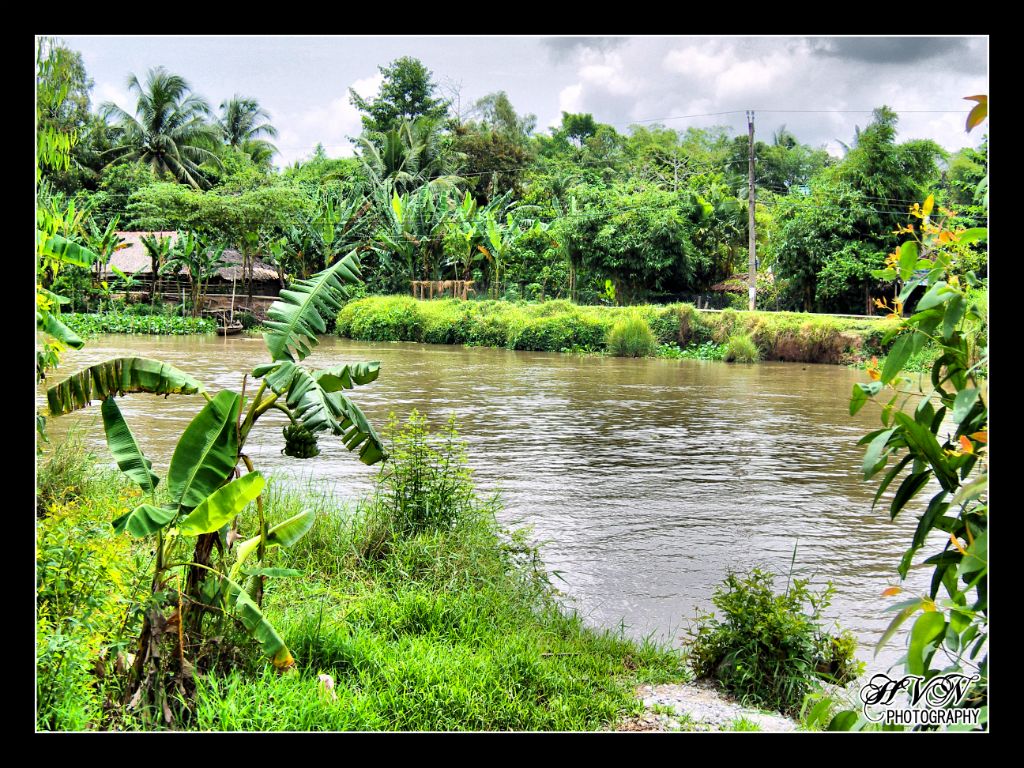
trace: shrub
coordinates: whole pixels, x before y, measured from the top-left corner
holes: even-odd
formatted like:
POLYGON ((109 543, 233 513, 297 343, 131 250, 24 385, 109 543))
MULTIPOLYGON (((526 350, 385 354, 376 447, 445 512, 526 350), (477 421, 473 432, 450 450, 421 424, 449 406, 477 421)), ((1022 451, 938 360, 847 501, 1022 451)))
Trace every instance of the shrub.
POLYGON ((724 614, 721 620, 710 614, 699 615, 688 655, 692 669, 700 677, 714 678, 744 702, 788 713, 797 713, 808 694, 823 680, 842 685, 856 678, 864 666, 853 658, 856 642, 850 632, 828 633, 820 625, 822 613, 829 607, 833 590, 830 583, 820 594, 809 591, 806 580, 794 579, 782 595, 773 592, 774 575, 755 567, 749 574, 743 576, 731 573, 714 593, 713 604, 724 614))
POLYGON ((116 534, 109 522, 138 503, 140 494, 126 486, 117 476, 106 473, 96 477, 81 494, 49 505, 47 517, 37 524, 36 540, 37 617, 36 626, 37 726, 40 730, 81 730, 96 726, 102 720, 105 698, 120 698, 120 682, 114 674, 116 666, 124 667, 124 655, 138 623, 137 601, 144 583, 145 559, 141 554, 132 557, 132 538, 116 534))
POLYGON ((729 309, 739 311, 747 311, 749 308, 749 297, 747 293, 737 293, 729 292, 727 296, 728 306, 729 309))
POLYGON ((700 328, 700 324, 699 317, 696 310, 692 304, 683 304, 678 306, 678 329, 677 334, 679 346, 685 348, 691 341, 696 339, 697 332, 700 328))
POLYGON ((421 322, 417 301, 410 296, 390 296, 362 299, 350 302, 343 307, 338 316, 336 327, 336 331, 357 340, 370 341, 420 341, 421 322))
POLYGON ((378 480, 378 489, 374 501, 376 510, 383 513, 392 530, 399 536, 405 537, 430 529, 446 529, 452 527, 471 506, 474 497, 470 471, 465 458, 465 444, 458 439, 454 413, 449 420, 446 429, 438 436, 430 435, 424 416, 414 409, 403 426, 392 416, 385 433, 389 436, 388 459, 382 468, 378 480))
POLYGON ((632 315, 619 320, 614 325, 609 332, 607 343, 609 353, 615 356, 623 356, 640 357, 653 355, 657 350, 657 341, 647 321, 638 315, 632 315))
POLYGON ((728 338, 722 360, 729 362, 733 362, 754 363, 760 359, 759 349, 750 334, 734 334, 728 338))

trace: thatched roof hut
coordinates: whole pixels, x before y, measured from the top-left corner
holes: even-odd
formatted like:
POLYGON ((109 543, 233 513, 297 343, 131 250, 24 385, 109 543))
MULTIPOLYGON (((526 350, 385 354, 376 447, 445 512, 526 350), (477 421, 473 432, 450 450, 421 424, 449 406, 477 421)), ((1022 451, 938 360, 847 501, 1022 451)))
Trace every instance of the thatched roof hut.
MULTIPOLYGON (((117 231, 116 235, 123 241, 122 247, 115 251, 108 262, 108 266, 113 265, 126 274, 131 275, 147 275, 152 273, 151 260, 142 241, 142 237, 151 235, 159 238, 171 238, 172 244, 177 238, 177 231, 157 231, 153 232, 137 231, 117 231)), ((104 270, 104 279, 112 277, 114 273, 110 270, 104 270)))
MULTIPOLYGON (((108 262, 108 266, 115 266, 124 273, 138 277, 152 275, 152 262, 142 242, 142 236, 170 237, 174 241, 177 237, 177 231, 163 232, 119 231, 115 233, 124 241, 123 247, 114 252, 108 262)), ((226 249, 221 257, 225 264, 218 270, 215 277, 210 280, 211 285, 223 283, 230 285, 234 279, 241 285, 243 281, 242 255, 238 250, 226 249)), ((253 263, 252 278, 255 284, 280 285, 279 275, 275 267, 256 258, 253 263)), ((104 273, 104 280, 114 276, 112 270, 106 269, 104 273)), ((187 267, 182 269, 181 277, 187 280, 188 272, 187 267)))

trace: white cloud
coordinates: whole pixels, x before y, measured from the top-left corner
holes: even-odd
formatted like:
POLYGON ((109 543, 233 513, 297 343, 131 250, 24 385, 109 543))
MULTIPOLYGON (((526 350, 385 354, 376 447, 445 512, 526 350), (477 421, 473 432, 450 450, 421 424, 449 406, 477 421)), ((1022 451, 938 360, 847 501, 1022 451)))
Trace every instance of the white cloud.
POLYGON ((582 96, 584 87, 582 83, 578 83, 564 88, 559 92, 559 114, 551 119, 548 123, 549 127, 561 125, 561 112, 576 113, 583 111, 583 103, 582 96))
POLYGON ((127 89, 119 87, 107 82, 95 83, 91 98, 92 104, 94 108, 98 108, 100 104, 107 102, 112 102, 130 114, 134 115, 135 111, 136 99, 129 95, 127 89))
MULTIPOLYGON (((280 152, 275 161, 280 165, 287 165, 311 155, 317 143, 322 143, 329 157, 348 157, 354 155, 355 147, 347 138, 358 136, 362 129, 361 114, 349 101, 348 88, 343 95, 324 104, 297 113, 283 114, 274 121, 280 135, 275 143, 280 152)), ((363 98, 371 99, 378 96, 384 77, 379 73, 371 76, 353 81, 350 86, 363 98)))
POLYGON ((715 77, 716 94, 726 99, 744 96, 771 95, 770 91, 784 82, 794 69, 794 58, 780 53, 769 56, 735 62, 715 77))
POLYGON ((662 63, 663 68, 670 72, 702 78, 712 77, 719 74, 729 65, 732 57, 721 53, 716 54, 706 53, 694 47, 670 50, 665 56, 662 63))

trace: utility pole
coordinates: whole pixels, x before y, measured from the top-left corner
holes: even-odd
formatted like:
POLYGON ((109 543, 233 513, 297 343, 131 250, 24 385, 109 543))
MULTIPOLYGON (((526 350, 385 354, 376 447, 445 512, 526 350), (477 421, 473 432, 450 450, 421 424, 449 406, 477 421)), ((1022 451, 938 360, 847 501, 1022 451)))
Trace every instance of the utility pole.
POLYGON ((748 226, 749 234, 748 257, 748 274, 749 310, 754 311, 756 303, 756 254, 755 195, 754 166, 755 159, 754 140, 754 111, 747 111, 748 129, 748 226))

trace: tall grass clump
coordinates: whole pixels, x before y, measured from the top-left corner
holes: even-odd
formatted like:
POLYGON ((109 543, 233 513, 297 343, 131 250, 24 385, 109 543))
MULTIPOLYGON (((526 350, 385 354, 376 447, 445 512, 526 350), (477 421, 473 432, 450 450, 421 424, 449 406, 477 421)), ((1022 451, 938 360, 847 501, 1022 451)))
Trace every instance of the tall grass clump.
POLYGON ((756 363, 760 360, 760 354, 757 345, 750 334, 737 333, 729 337, 725 349, 724 354, 722 359, 727 362, 756 363))
POLYGON ((608 353, 614 356, 629 357, 644 357, 654 355, 658 347, 657 341, 647 321, 641 316, 634 314, 625 317, 615 322, 608 334, 607 341, 608 353))
POLYGON ((82 433, 76 429, 72 429, 63 440, 52 446, 49 451, 41 454, 37 463, 36 484, 36 505, 37 517, 43 517, 51 507, 69 502, 80 496, 88 496, 97 481, 94 469, 96 458, 86 447, 82 433))

